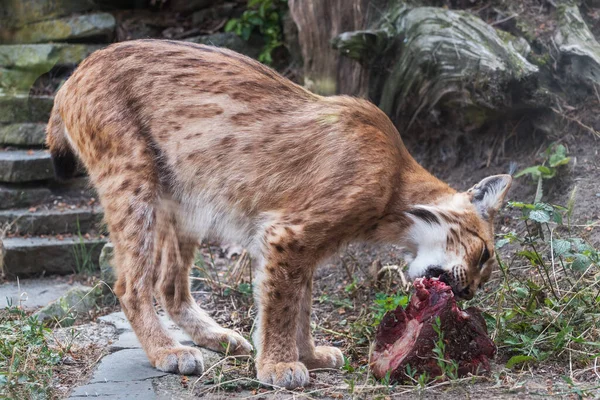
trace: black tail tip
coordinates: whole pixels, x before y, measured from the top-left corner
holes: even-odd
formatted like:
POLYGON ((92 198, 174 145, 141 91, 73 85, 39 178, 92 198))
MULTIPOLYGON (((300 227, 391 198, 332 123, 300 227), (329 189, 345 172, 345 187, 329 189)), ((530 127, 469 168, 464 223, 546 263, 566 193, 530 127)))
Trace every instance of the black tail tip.
POLYGON ((70 152, 57 154, 52 154, 52 159, 54 168, 54 172, 57 179, 62 181, 71 179, 76 175, 78 168, 78 163, 76 158, 74 154, 70 152))

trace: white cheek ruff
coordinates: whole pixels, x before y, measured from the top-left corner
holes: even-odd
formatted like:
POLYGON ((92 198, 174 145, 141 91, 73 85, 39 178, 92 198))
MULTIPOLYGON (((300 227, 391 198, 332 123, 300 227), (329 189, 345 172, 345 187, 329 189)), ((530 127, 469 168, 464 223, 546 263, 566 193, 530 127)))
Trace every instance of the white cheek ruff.
POLYGON ((416 278, 425 276, 428 267, 432 266, 436 266, 449 271, 453 265, 461 264, 461 258, 462 254, 457 254, 447 251, 447 240, 450 227, 436 211, 436 207, 424 206, 418 206, 437 216, 440 223, 431 223, 409 214, 407 215, 412 219, 413 224, 409 230, 408 235, 410 239, 417 249, 416 253, 412 259, 406 259, 409 263, 408 274, 411 280, 416 278))

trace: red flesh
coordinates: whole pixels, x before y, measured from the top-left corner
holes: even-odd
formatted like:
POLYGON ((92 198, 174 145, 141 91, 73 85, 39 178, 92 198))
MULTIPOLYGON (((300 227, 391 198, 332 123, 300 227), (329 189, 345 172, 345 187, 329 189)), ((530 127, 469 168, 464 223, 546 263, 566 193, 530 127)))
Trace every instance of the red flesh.
POLYGON ((381 379, 389 373, 392 381, 403 382, 409 380, 406 367, 409 364, 416 377, 425 372, 431 379, 443 375, 433 350, 438 337, 433 327, 434 319, 439 316, 445 344, 445 359, 458 362, 458 376, 464 376, 470 373, 481 374, 490 370, 489 359, 496 355, 496 346, 488 335, 484 319, 478 309, 472 307, 462 311, 457 305, 450 286, 438 280, 422 278, 416 280, 414 284, 416 291, 405 310, 400 307, 386 314, 378 328, 371 356, 371 368, 375 376, 381 379))

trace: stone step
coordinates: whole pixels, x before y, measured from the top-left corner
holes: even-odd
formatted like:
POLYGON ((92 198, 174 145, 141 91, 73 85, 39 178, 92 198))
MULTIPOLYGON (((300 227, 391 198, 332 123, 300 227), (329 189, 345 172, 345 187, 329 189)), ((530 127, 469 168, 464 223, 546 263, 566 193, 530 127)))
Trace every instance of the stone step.
POLYGON ((50 189, 45 187, 39 187, 28 185, 0 184, 0 210, 3 209, 28 207, 40 204, 46 201, 51 197, 52 193, 50 189))
POLYGON ((53 208, 49 209, 44 207, 29 209, 0 210, 0 227, 7 227, 7 233, 23 235, 60 234, 69 234, 85 233, 94 230, 98 230, 103 216, 101 208, 97 207, 78 207, 72 206, 73 208, 68 207, 62 208, 53 208))
POLYGON ((26 93, 19 93, 17 94, 0 94, 0 123, 40 122, 47 123, 54 100, 52 96, 31 96, 26 93))
POLYGON ((44 150, 19 150, 15 151, 0 151, 0 182, 9 183, 18 183, 49 180, 54 178, 54 173, 50 154, 44 150))
POLYGON ((45 135, 46 123, 15 123, 17 124, 0 125, 0 145, 21 146, 43 146, 45 141, 45 135))
POLYGON ((15 27, 38 21, 46 20, 54 18, 87 11, 93 8, 96 5, 94 0, 2 0, 2 7, 0 7, 0 24, 4 27, 15 27))
POLYGON ((78 15, 32 23, 18 28, 8 29, 0 29, 0 43, 38 43, 62 41, 91 38, 101 38, 110 42, 114 33, 116 21, 112 14, 101 12, 82 15, 78 15))
POLYGON ((79 63, 93 52, 105 46, 101 45, 74 44, 58 43, 52 43, 50 44, 26 44, 0 45, 0 66, 11 69, 34 71, 38 72, 40 75, 49 71, 55 66, 73 66, 79 63))
POLYGON ((4 253, 4 268, 3 273, 10 278, 46 274, 67 274, 92 269, 97 270, 100 252, 107 239, 103 238, 94 238, 88 239, 76 237, 54 238, 33 237, 29 238, 14 237, 3 239, 4 253))

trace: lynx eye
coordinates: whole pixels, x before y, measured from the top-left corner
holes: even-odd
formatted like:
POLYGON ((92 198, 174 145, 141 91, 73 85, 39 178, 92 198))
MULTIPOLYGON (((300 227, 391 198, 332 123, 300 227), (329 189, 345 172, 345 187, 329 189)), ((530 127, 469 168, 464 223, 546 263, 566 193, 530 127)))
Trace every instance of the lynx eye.
POLYGON ((490 253, 487 247, 484 247, 484 249, 480 258, 480 260, 479 265, 481 266, 487 262, 490 258, 490 253))

